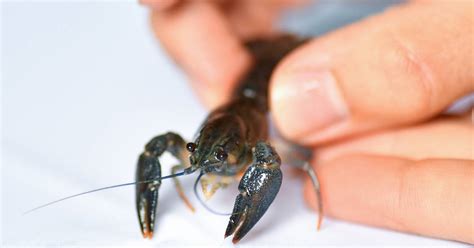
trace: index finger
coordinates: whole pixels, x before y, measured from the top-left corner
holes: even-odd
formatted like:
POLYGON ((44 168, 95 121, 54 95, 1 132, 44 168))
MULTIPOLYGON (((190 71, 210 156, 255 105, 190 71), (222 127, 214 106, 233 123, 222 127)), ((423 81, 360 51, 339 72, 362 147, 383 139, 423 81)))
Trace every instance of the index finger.
POLYGON ((238 38, 232 31, 224 15, 212 2, 204 1, 190 1, 165 11, 153 11, 151 20, 153 28, 162 45, 171 55, 175 60, 187 73, 193 86, 208 107, 214 107, 229 99, 230 94, 239 77, 250 64, 250 56, 243 46, 238 38))

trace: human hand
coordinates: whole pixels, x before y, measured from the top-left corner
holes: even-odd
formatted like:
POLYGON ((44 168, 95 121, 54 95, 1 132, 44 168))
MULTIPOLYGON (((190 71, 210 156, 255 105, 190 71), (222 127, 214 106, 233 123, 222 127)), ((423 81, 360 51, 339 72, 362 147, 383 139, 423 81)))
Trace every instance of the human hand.
POLYGON ((251 60, 250 55, 243 46, 242 41, 261 36, 271 34, 275 31, 272 26, 273 21, 283 9, 300 5, 308 0, 241 0, 237 1, 229 0, 208 0, 204 1, 174 0, 140 0, 142 4, 150 6, 152 11, 151 18, 153 30, 163 46, 171 56, 187 73, 193 88, 207 107, 214 108, 228 99, 240 75, 244 73, 250 64, 251 60))
MULTIPOLYGON (((360 223, 424 235, 473 243, 474 197, 473 129, 472 120, 468 117, 435 118, 456 100, 474 90, 473 73, 473 31, 472 2, 416 2, 397 7, 314 40, 288 56, 279 66, 273 76, 271 91, 271 105, 273 116, 280 131, 291 140, 315 148, 315 157, 313 161, 321 179, 323 201, 327 215, 360 223)), ((311 205, 315 207, 315 200, 309 182, 305 188, 305 195, 311 205)))
MULTIPOLYGON (((277 125, 284 136, 296 142, 315 148, 314 164, 320 176, 324 206, 327 215, 360 223, 424 235, 474 243, 473 226, 474 199, 473 126, 470 117, 439 118, 440 113, 457 99, 473 91, 473 31, 472 2, 419 1, 402 5, 309 42, 285 58, 274 73, 270 91, 272 113, 277 125)), ((230 19, 209 2, 187 2, 178 8, 165 8, 154 12, 152 21, 157 34, 164 46, 193 78, 193 86, 209 106, 214 106, 225 100, 239 75, 249 64, 249 58, 237 37, 239 24, 229 24, 230 19)), ((305 186, 306 198, 311 205, 316 206, 309 183, 305 186)), ((264 26, 253 34, 266 33, 264 26)))
MULTIPOLYGON (((433 119, 457 99, 473 91, 473 32, 469 30, 473 25, 472 2, 436 2, 430 3, 412 3, 391 9, 386 12, 314 40, 290 55, 280 64, 273 77, 271 92, 273 116, 281 132, 292 140, 315 148, 314 164, 320 176, 324 207, 328 215, 356 222, 424 235, 473 243, 474 198, 473 129, 470 117, 456 117, 440 119, 433 119)), ((312 206, 317 206, 308 182, 304 194, 312 206)))

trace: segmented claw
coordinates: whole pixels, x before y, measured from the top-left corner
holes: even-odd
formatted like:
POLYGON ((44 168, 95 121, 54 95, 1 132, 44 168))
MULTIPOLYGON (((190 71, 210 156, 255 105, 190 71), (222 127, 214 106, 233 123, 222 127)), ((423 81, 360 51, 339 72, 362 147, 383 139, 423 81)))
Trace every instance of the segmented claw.
POLYGON ((282 181, 282 174, 280 168, 281 159, 271 146, 264 142, 258 142, 253 152, 253 164, 247 170, 240 181, 239 188, 240 194, 237 196, 232 214, 226 230, 225 237, 234 234, 232 242, 236 243, 248 233, 264 214, 275 198, 280 188, 282 181))
POLYGON ((145 151, 140 155, 137 166, 136 175, 136 181, 146 181, 156 179, 156 180, 150 183, 137 184, 136 189, 136 206, 141 230, 144 238, 152 239, 154 228, 156 212, 158 204, 159 188, 161 184, 161 180, 157 179, 161 177, 161 166, 158 158, 166 151, 170 152, 172 155, 181 160, 184 158, 183 154, 185 142, 179 135, 170 132, 153 138, 145 147, 145 151))
MULTIPOLYGON (((153 235, 156 211, 158 203, 158 190, 161 184, 161 180, 157 180, 151 183, 139 184, 136 187, 136 206, 141 230, 144 238, 148 238, 151 239, 153 235)), ((136 180, 141 181, 150 180, 161 176, 161 167, 158 158, 149 152, 146 151, 140 155, 137 166, 136 180)))

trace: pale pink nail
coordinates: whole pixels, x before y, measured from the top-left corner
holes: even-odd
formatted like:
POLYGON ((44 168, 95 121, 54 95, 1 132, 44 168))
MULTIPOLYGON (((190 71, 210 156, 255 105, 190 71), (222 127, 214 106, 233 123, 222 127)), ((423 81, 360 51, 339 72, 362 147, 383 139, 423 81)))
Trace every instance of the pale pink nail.
POLYGON ((273 115, 281 132, 290 138, 297 139, 304 138, 301 136, 312 134, 332 125, 342 122, 348 115, 348 110, 339 89, 335 78, 329 70, 309 69, 294 71, 280 74, 274 81, 271 95, 271 99, 273 115))

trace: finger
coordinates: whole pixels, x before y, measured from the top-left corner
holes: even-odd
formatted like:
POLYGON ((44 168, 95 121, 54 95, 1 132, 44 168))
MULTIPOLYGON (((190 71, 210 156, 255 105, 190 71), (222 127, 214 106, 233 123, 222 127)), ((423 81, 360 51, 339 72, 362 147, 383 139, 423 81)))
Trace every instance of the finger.
POLYGON ((180 0, 139 0, 140 4, 142 4, 151 8, 159 11, 168 9, 176 5, 180 0))
POLYGON ((226 9, 227 16, 233 29, 242 39, 247 40, 258 37, 264 37, 276 32, 275 21, 281 15, 282 11, 291 8, 301 7, 307 4, 308 0, 262 0, 258 1, 252 0, 242 0, 238 1, 230 1, 226 9))
POLYGON ((473 26, 472 5, 469 1, 441 2, 433 3, 413 3, 400 6, 310 42, 288 56, 279 66, 273 76, 271 92, 271 105, 277 126, 286 137, 307 144, 320 143, 368 131, 418 122, 430 118, 445 109, 456 99, 474 90, 472 66, 472 48, 473 32, 469 29, 473 26))
MULTIPOLYGON (((474 218, 473 214, 474 184, 474 164, 472 160, 430 160, 416 161, 390 157, 353 155, 337 159, 317 167, 317 171, 320 178, 323 202, 325 213, 333 217, 369 225, 392 229, 400 231, 441 238, 473 243, 472 227, 474 218)), ((305 186, 305 196, 311 206, 316 207, 315 198, 308 180, 305 186)))
POLYGON ((156 34, 164 48, 170 53, 177 63, 181 65, 191 78, 192 84, 208 107, 213 107, 227 100, 238 78, 250 64, 250 56, 230 28, 224 16, 212 2, 202 1, 188 1, 168 11, 160 12, 155 11, 152 15, 152 25, 156 34))
POLYGON ((469 118, 452 117, 448 117, 427 123, 414 126, 384 131, 325 146, 318 146, 316 154, 318 163, 332 160, 338 157, 354 154, 367 154, 391 156, 417 160, 432 158, 461 159, 474 159, 474 126, 469 118))
POLYGON ((243 1, 234 2, 228 12, 229 21, 233 29, 239 36, 246 40, 261 36, 266 36, 274 32, 274 21, 280 10, 277 6, 269 2, 249 0, 241 0, 243 1))

